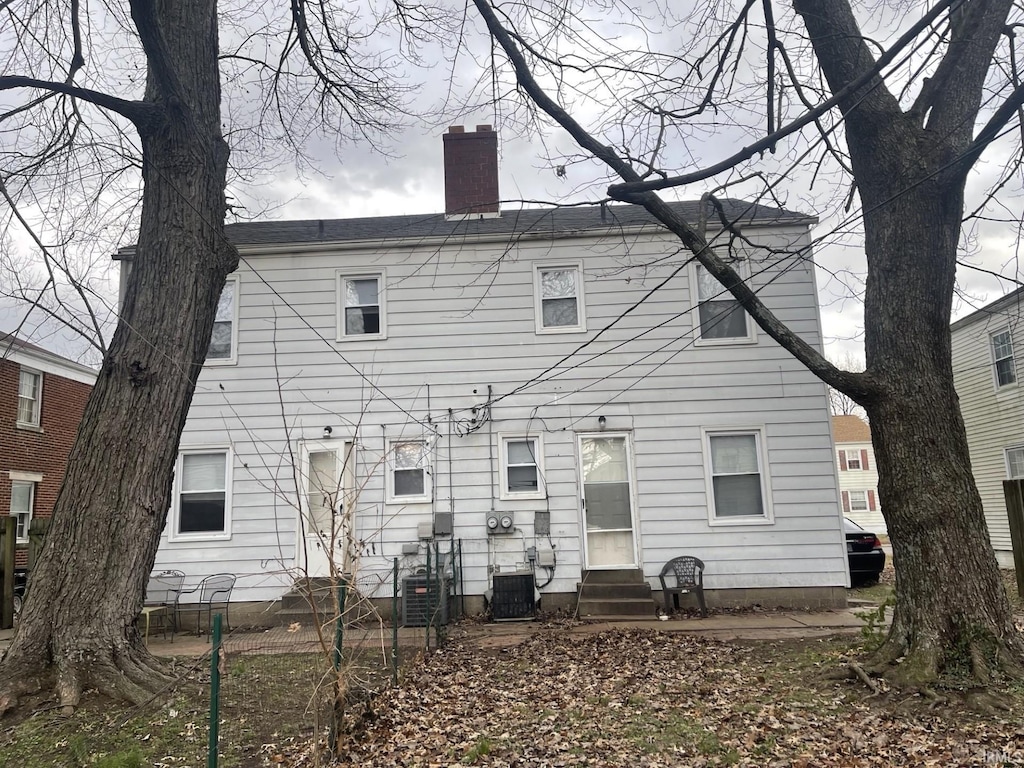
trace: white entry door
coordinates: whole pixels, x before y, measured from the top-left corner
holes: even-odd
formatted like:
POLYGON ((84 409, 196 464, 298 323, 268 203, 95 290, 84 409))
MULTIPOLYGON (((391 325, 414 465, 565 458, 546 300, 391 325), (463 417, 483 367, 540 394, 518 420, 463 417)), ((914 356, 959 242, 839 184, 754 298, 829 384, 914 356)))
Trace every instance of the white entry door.
POLYGON ((348 543, 354 523, 351 506, 354 489, 352 443, 343 441, 308 443, 304 446, 302 468, 299 476, 301 509, 298 563, 310 577, 324 577, 344 573, 347 565, 348 543))
POLYGON ((584 435, 579 438, 580 473, 582 484, 581 494, 584 520, 585 562, 587 568, 632 568, 637 566, 637 553, 634 525, 632 474, 629 442, 626 434, 603 434, 597 435, 584 435))

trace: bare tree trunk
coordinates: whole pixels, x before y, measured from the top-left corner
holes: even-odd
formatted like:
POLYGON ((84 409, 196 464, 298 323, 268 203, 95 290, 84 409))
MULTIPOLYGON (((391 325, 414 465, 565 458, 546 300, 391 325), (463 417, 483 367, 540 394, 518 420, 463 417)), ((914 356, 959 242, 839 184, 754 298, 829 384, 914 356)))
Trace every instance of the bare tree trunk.
POLYGON ((981 501, 972 476, 965 429, 953 384, 949 320, 963 201, 963 178, 937 169, 913 185, 906 173, 898 195, 890 174, 863 174, 869 278, 866 299, 866 348, 868 368, 881 379, 883 395, 867 404, 879 477, 879 491, 898 570, 895 617, 887 642, 879 651, 880 670, 902 686, 927 687, 946 670, 969 671, 981 683, 987 683, 990 668, 998 667, 1015 676, 1021 676, 1024 645, 1016 629, 990 541, 981 501), (888 201, 885 206, 873 204, 875 195, 888 201))
POLYGON ((180 436, 212 332, 217 301, 227 276, 237 265, 237 254, 223 236, 228 149, 220 131, 220 94, 215 0, 133 3, 133 15, 150 62, 145 101, 160 108, 151 119, 138 123, 143 146, 144 192, 140 235, 121 318, 85 412, 16 637, 0 668, 0 713, 14 706, 19 695, 53 685, 63 706, 75 706, 85 686, 135 703, 149 697, 166 678, 144 646, 135 625, 171 499, 172 472, 180 436))

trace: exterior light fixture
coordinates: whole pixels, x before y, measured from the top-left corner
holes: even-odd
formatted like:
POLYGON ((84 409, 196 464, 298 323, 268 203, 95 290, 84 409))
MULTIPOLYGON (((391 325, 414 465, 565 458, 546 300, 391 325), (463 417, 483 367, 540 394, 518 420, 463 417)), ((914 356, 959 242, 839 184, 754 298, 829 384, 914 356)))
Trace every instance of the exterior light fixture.
POLYGON ((607 421, 605 416, 602 415, 598 417, 598 427, 599 431, 603 431, 606 429, 606 425, 607 421))
POLYGON ((325 426, 323 430, 323 436, 326 440, 331 437, 333 430, 331 426, 325 426))

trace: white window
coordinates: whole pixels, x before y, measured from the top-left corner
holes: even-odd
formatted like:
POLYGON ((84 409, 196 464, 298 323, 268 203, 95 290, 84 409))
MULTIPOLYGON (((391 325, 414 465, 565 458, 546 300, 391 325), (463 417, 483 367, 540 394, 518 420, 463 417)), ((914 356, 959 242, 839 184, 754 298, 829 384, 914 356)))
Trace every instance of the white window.
POLYGON ((845 465, 841 468, 852 471, 858 471, 864 469, 860 450, 844 450, 845 465))
POLYGON ((17 425, 22 426, 39 427, 41 423, 41 400, 42 374, 22 368, 20 372, 18 394, 17 425))
POLYGON ((389 442, 388 457, 388 480, 387 497, 389 502, 400 503, 429 502, 431 498, 431 491, 429 467, 429 452, 425 441, 405 440, 394 440, 389 442))
POLYGON ((997 388, 1016 383, 1016 373, 1011 334, 1008 328, 991 335, 991 343, 995 372, 995 376, 997 388))
POLYGON ((228 277, 218 302, 213 330, 206 358, 207 364, 227 364, 236 362, 237 331, 238 277, 228 277))
POLYGON ((356 275, 347 275, 338 273, 338 298, 339 306, 338 329, 338 340, 364 340, 386 338, 386 323, 384 293, 384 273, 379 273, 356 275))
POLYGON ((745 430, 717 430, 704 432, 709 494, 709 519, 712 524, 743 524, 772 522, 772 517, 768 481, 764 471, 763 440, 761 429, 745 430))
POLYGON ((183 451, 179 456, 177 476, 178 482, 171 533, 171 539, 191 539, 228 538, 230 534, 230 453, 226 450, 183 451))
POLYGON ((1006 456, 1008 476, 1009 479, 1024 479, 1024 447, 1011 448, 1006 450, 1006 456))
POLYGON ((35 482, 12 481, 11 490, 11 507, 10 514, 17 517, 17 532, 16 537, 18 543, 27 543, 29 539, 29 531, 34 505, 35 482))
MULTIPOLYGON (((753 324, 746 312, 728 290, 700 264, 696 264, 692 274, 696 288, 697 306, 695 310, 695 326, 697 334, 697 342, 703 344, 722 344, 755 341, 753 324)), ((745 271, 743 267, 744 262, 737 261, 732 265, 741 274, 745 271)))
POLYGON ((869 508, 867 491, 863 490, 851 490, 849 493, 849 503, 850 511, 856 512, 867 511, 869 508))
POLYGON ((505 499, 544 499, 544 477, 542 457, 542 443, 539 436, 520 436, 500 436, 501 476, 500 498, 505 499))
POLYGON ((537 333, 549 333, 578 332, 586 330, 584 297, 583 293, 582 266, 578 263, 567 265, 535 265, 535 316, 537 333))

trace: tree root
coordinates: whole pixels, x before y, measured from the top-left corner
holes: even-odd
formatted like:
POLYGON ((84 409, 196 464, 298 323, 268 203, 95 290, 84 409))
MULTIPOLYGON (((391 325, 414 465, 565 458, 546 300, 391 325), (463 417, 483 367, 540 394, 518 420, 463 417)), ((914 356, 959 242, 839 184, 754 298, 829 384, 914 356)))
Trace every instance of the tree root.
POLYGON ((878 685, 867 673, 861 665, 856 662, 849 662, 849 669, 872 691, 872 696, 876 696, 880 694, 881 690, 878 685))

